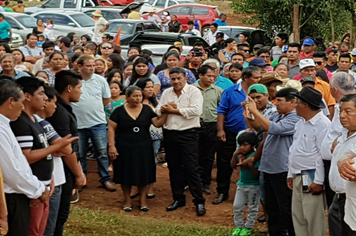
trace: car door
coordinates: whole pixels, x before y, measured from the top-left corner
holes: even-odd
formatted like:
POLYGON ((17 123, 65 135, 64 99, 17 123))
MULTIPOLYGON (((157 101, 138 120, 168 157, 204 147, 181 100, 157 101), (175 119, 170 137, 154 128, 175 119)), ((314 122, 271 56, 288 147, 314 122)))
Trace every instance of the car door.
POLYGON ((58 0, 50 0, 46 1, 44 4, 43 3, 40 7, 47 11, 47 10, 51 11, 49 10, 57 10, 63 7, 62 1, 58 0))
POLYGON ((188 6, 181 6, 177 5, 167 10, 170 14, 171 15, 175 15, 177 16, 177 20, 182 23, 184 31, 185 30, 187 30, 187 25, 189 20, 190 20, 189 18, 191 14, 192 7, 188 6))

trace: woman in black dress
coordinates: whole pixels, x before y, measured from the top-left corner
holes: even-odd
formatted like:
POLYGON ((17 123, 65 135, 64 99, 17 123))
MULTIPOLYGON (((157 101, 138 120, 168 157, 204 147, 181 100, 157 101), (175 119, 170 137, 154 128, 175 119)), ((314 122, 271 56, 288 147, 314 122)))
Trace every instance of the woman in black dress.
POLYGON ((42 19, 38 19, 37 22, 37 26, 33 28, 33 33, 37 35, 37 36, 42 35, 45 29, 45 27, 43 23, 43 20, 42 19))
POLYGON ((147 195, 148 185, 156 181, 156 174, 155 159, 153 153, 152 141, 149 130, 151 124, 157 127, 162 127, 166 120, 167 116, 158 117, 149 106, 142 103, 143 99, 142 90, 136 86, 131 86, 126 89, 126 98, 127 102, 122 106, 115 109, 108 121, 109 157, 114 160, 113 166, 114 174, 113 181, 121 185, 125 199, 123 210, 128 211, 132 211, 130 194, 132 186, 138 186, 140 194, 140 211, 148 211, 147 202, 147 195))

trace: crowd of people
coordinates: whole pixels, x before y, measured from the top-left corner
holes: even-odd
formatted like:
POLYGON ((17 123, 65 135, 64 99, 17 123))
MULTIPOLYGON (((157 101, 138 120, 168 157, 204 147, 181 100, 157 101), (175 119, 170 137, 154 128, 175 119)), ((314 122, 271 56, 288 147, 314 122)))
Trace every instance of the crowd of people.
MULTIPOLYGON (((312 38, 305 38, 302 43, 288 43, 288 35, 280 32, 276 37, 276 47, 269 48, 259 43, 250 48, 247 32, 239 34, 240 43, 219 31, 218 27, 226 21, 225 15, 210 26, 211 30, 206 36, 209 47, 197 42, 187 55, 183 56, 181 43, 170 46, 158 66, 153 63, 151 51, 132 46, 124 56, 119 46, 114 45, 110 36, 105 34, 108 24, 97 11, 94 38, 74 33, 58 37, 56 41, 46 40, 42 43, 45 28, 40 21, 33 33, 27 34, 26 45, 11 51, 7 43, 0 43, 0 163, 3 179, 0 196, 0 234, 15 235, 63 235, 63 228, 68 218, 72 195, 78 195, 78 190, 85 191, 88 153, 92 152, 98 166, 99 182, 108 191, 117 191, 114 183, 120 184, 125 200, 121 208, 127 212, 133 211, 132 199, 139 196, 140 211, 149 212, 149 199, 155 198, 156 165, 163 161, 168 167, 173 202, 165 210, 173 211, 186 205, 185 189, 189 188, 198 217, 206 214, 204 193, 210 195, 216 191, 211 188, 213 164, 216 159, 217 177, 217 194, 212 204, 218 205, 229 199, 230 179, 235 169, 239 176, 233 206, 235 227, 232 236, 251 235, 256 221, 267 221, 269 235, 326 235, 327 225, 331 236, 356 235, 356 179, 354 139, 356 130, 356 98, 355 87, 356 49, 352 50, 346 41, 321 51, 312 38), (157 153, 162 149, 165 153, 165 160, 160 160, 157 153), (257 219, 260 205, 264 208, 264 215, 257 219), (243 214, 246 204, 248 209, 246 222, 243 214), (324 214, 328 208, 328 219, 324 214)), ((201 33, 201 26, 192 15, 188 30, 201 33)), ((172 15, 166 29, 181 29, 172 15)))

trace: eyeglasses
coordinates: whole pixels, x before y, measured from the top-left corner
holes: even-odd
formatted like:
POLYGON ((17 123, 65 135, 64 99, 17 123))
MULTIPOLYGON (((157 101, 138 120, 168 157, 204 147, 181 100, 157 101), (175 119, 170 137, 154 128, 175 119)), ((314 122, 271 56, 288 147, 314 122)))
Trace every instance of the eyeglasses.
POLYGON ((112 46, 103 46, 102 49, 112 49, 112 46))
POLYGON ((249 52, 249 50, 243 50, 241 51, 248 52, 249 52))
POLYGON ((314 63, 318 64, 316 65, 322 65, 323 62, 319 61, 314 63))

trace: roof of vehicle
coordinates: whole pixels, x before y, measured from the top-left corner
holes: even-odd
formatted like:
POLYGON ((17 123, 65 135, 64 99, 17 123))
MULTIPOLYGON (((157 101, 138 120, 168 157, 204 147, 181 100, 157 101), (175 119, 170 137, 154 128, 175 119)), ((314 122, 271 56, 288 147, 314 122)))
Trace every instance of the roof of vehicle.
MULTIPOLYGON (((103 12, 107 11, 114 12, 121 12, 122 10, 122 8, 118 9, 113 8, 109 7, 111 8, 99 9, 103 12)), ((96 8, 92 8, 88 9, 84 8, 83 12, 92 11, 94 11, 98 9, 96 8)))
POLYGON ((46 11, 41 11, 33 14, 31 15, 36 15, 44 13, 59 14, 71 15, 74 14, 82 14, 86 15, 83 12, 63 10, 47 10, 49 11, 44 10, 46 11))
MULTIPOLYGON (((163 55, 167 52, 168 48, 172 46, 171 44, 144 44, 143 46, 142 44, 141 50, 142 50, 146 49, 151 51, 153 54, 158 55, 163 55)), ((183 56, 188 54, 189 52, 189 51, 194 47, 190 46, 183 45, 183 50, 182 54, 183 56)))
POLYGON ((219 26, 218 29, 224 29, 235 28, 246 29, 257 30, 257 28, 250 27, 240 26, 219 26))
POLYGON ((208 5, 200 4, 188 3, 184 3, 186 4, 177 4, 166 8, 166 9, 175 7, 179 6, 180 7, 189 6, 200 7, 213 8, 217 8, 217 6, 208 5))
POLYGON ((152 22, 154 21, 150 21, 142 19, 112 19, 114 20, 109 20, 110 23, 120 22, 131 23, 135 23, 148 22, 152 22))
POLYGON ((151 34, 159 36, 170 37, 197 37, 199 36, 183 33, 178 33, 162 32, 146 31, 140 31, 136 33, 145 34, 151 34))
POLYGON ((24 13, 10 12, 2 12, 2 14, 11 16, 15 17, 22 16, 29 16, 29 15, 24 13))

